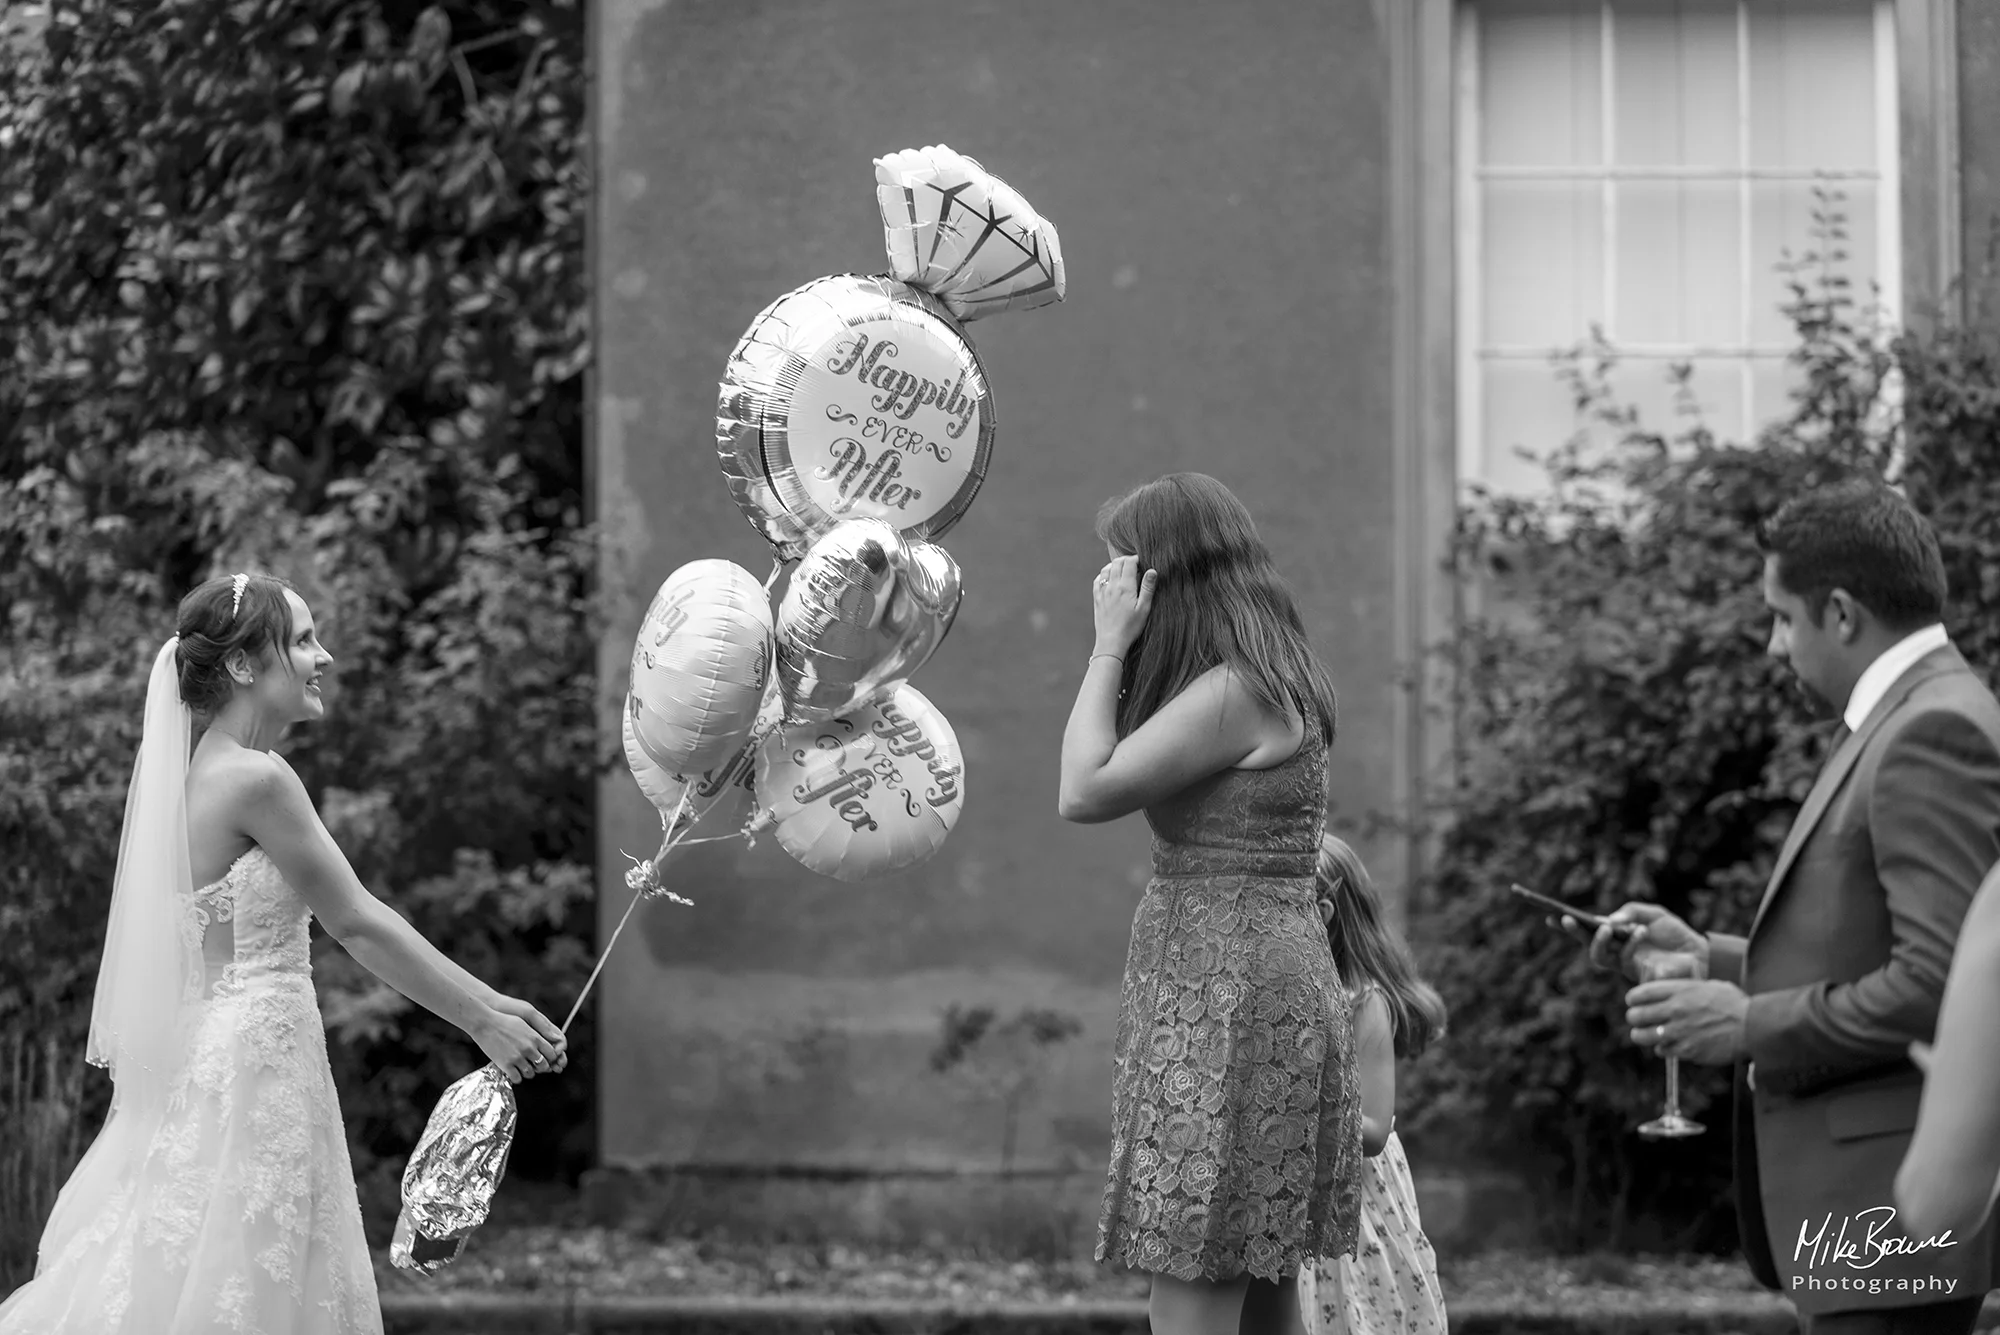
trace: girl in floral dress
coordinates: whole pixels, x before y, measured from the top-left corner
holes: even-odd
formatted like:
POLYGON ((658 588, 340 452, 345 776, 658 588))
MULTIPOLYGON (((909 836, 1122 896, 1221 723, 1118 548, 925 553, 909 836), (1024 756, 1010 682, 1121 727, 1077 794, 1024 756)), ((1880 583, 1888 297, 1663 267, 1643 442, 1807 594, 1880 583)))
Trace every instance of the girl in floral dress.
POLYGON ((1306 1324, 1315 1335, 1447 1335, 1446 1316, 1433 1248, 1423 1232, 1408 1164, 1394 1128, 1396 1059, 1414 1057, 1443 1032, 1447 1013, 1437 993, 1420 979, 1407 946, 1388 929, 1367 871, 1350 845, 1329 833, 1322 838, 1318 878, 1320 909, 1340 975, 1352 990, 1355 1039, 1361 1076, 1364 1153, 1359 1244, 1355 1255, 1316 1259, 1301 1270, 1300 1297, 1306 1324))

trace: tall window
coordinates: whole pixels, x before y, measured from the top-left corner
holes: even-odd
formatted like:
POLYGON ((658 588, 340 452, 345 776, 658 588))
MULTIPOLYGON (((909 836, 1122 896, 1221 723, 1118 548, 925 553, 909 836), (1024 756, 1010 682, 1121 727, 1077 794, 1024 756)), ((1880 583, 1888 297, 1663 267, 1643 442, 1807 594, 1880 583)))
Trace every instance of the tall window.
POLYGON ((1550 360, 1600 328, 1620 358, 1612 383, 1621 401, 1639 406, 1646 424, 1672 432, 1677 407, 1667 368, 1692 364, 1691 390, 1704 420, 1723 438, 1745 439, 1788 407, 1790 331, 1779 260, 1812 249, 1816 190, 1838 192, 1847 234, 1845 272, 1859 299, 1899 312, 1896 58, 1892 0, 1466 0, 1458 21, 1459 430, 1461 479, 1516 491, 1542 487, 1540 469, 1515 457, 1516 446, 1546 454, 1583 425, 1550 360))

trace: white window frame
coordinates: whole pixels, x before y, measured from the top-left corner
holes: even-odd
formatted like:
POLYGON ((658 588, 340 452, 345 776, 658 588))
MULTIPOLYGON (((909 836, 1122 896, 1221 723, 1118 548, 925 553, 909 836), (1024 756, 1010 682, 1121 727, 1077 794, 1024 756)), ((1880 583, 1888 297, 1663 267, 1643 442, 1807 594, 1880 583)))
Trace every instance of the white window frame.
MULTIPOLYGON (((1893 327, 1903 321, 1901 121, 1896 0, 1873 0, 1876 169, 1837 171, 1758 169, 1750 166, 1749 11, 1756 0, 1736 0, 1738 121, 1737 164, 1684 167, 1613 167, 1617 132, 1613 0, 1599 0, 1602 164, 1583 167, 1480 167, 1480 0, 1458 0, 1454 36, 1454 168, 1457 470, 1460 486, 1484 480, 1483 367, 1492 358, 1548 360, 1566 349, 1483 345, 1480 184, 1485 179, 1602 180, 1604 327, 1608 342, 1619 353, 1652 358, 1739 358, 1750 432, 1772 416, 1753 397, 1754 356, 1784 356, 1792 346, 1752 344, 1754 285, 1746 280, 1740 300, 1741 340, 1729 345, 1631 343, 1617 337, 1616 181, 1625 180, 1730 180, 1739 182, 1739 262, 1746 279, 1752 270, 1751 185, 1758 180, 1819 181, 1867 180, 1876 184, 1876 280, 1883 319, 1893 327)), ((1726 439, 1742 431, 1743 423, 1716 424, 1726 439)), ((1644 423, 1663 431, 1669 424, 1644 423)))

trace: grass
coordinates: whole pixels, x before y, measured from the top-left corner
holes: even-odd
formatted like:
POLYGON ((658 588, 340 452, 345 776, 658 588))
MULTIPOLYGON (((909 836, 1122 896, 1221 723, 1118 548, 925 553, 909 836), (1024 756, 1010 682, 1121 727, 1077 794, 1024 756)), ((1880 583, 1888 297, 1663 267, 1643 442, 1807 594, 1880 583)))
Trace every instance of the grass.
MULTIPOLYGON (((605 1296, 841 1298, 859 1300, 1043 1303, 1144 1300, 1146 1278, 1097 1266, 1088 1259, 1032 1261, 964 1253, 889 1250, 859 1245, 814 1246, 646 1236, 638 1232, 592 1225, 560 1200, 522 1202, 517 1195, 515 1207, 475 1233, 460 1260, 433 1277, 392 1269, 385 1250, 377 1255, 383 1293, 452 1291, 555 1292, 578 1290, 605 1296)), ((1646 1308, 1740 1301, 1763 1293, 1738 1259, 1707 1257, 1560 1256, 1516 1251, 1443 1258, 1439 1272, 1448 1305, 1489 1306, 1525 1310, 1584 1305, 1599 1309, 1646 1308)))

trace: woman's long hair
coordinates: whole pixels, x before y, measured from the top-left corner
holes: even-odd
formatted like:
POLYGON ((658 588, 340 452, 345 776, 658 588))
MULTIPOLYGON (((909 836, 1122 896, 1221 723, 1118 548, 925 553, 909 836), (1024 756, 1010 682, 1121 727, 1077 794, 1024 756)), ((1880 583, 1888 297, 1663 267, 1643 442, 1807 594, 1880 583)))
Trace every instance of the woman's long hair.
POLYGON ((1119 737, 1128 735, 1205 672, 1224 663, 1243 678, 1264 707, 1279 715, 1312 707, 1324 740, 1330 744, 1336 732, 1336 698, 1332 680, 1312 648, 1290 591, 1278 572, 1245 507, 1225 485, 1202 473, 1168 474, 1104 505, 1098 514, 1097 535, 1118 552, 1138 557, 1142 568, 1157 571, 1151 614, 1124 663, 1124 689, 1115 718, 1119 737))
POLYGON ((1387 926, 1371 877, 1355 851, 1342 839, 1327 833, 1322 840, 1317 879, 1317 895, 1332 906, 1327 935, 1342 982, 1353 990, 1373 984, 1381 989, 1390 1012, 1397 1058, 1415 1058, 1446 1031, 1447 1010, 1438 992, 1423 981, 1407 944, 1387 926))

